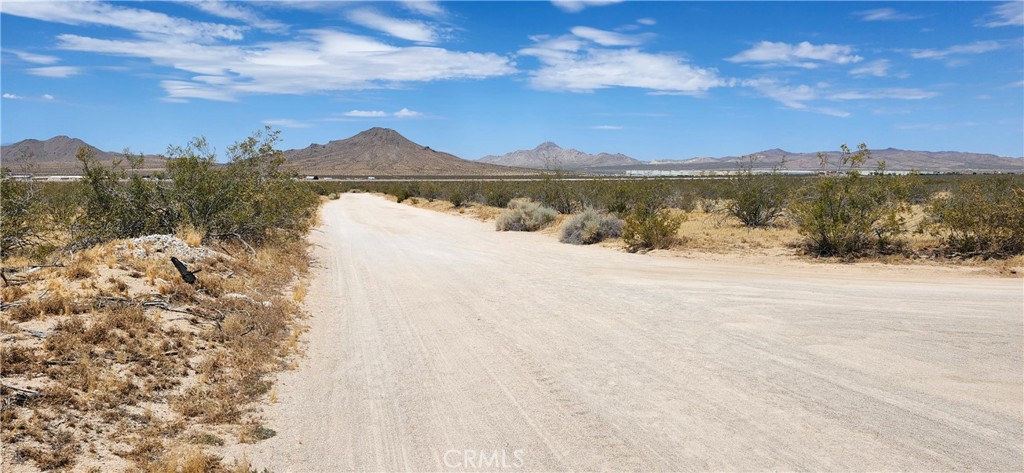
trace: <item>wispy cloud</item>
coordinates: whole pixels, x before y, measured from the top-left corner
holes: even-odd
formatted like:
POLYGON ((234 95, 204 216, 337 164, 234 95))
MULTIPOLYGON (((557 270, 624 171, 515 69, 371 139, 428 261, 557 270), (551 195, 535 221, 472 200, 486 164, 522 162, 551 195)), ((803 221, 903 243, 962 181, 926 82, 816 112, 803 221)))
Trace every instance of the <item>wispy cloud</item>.
POLYGON ((387 117, 389 113, 382 111, 372 111, 356 110, 352 110, 347 112, 342 113, 343 116, 350 117, 368 118, 381 117, 387 117))
POLYGON ((309 128, 311 125, 307 123, 292 119, 266 119, 261 122, 266 125, 279 127, 286 128, 309 128))
POLYGON ((446 16, 447 12, 438 2, 427 0, 404 0, 400 2, 405 8, 421 15, 437 18, 446 16))
POLYGON ((847 64, 859 62, 864 58, 854 54, 854 48, 848 45, 826 44, 816 45, 805 41, 795 45, 781 42, 762 41, 751 48, 726 59, 728 61, 738 63, 755 63, 768 66, 792 66, 804 68, 816 68, 822 63, 847 64))
POLYGON ((40 96, 42 100, 51 101, 55 100, 55 97, 53 95, 49 94, 43 94, 40 96))
POLYGON ((922 18, 920 16, 899 12, 891 8, 880 8, 856 12, 853 14, 859 17, 864 21, 903 21, 919 19, 922 18))
POLYGON ((282 42, 265 42, 247 46, 216 44, 207 45, 170 39, 148 40, 101 39, 68 34, 57 36, 58 47, 68 50, 150 59, 153 63, 190 73, 190 80, 165 80, 160 83, 171 99, 200 99, 230 101, 241 95, 262 94, 302 94, 330 91, 401 87, 404 83, 456 79, 474 79, 506 75, 516 71, 509 58, 492 53, 458 52, 435 47, 396 47, 371 38, 334 30, 307 30, 282 42))
POLYGON ((639 24, 647 26, 652 26, 656 24, 657 23, 655 19, 651 18, 641 18, 636 21, 639 24))
POLYGON ((184 0, 184 3, 188 4, 206 13, 227 19, 240 21, 246 24, 262 30, 277 32, 282 32, 287 30, 288 26, 283 23, 265 18, 254 10, 239 2, 230 2, 219 0, 184 0))
POLYGON ((419 112, 410 110, 408 108, 404 108, 394 113, 395 118, 418 118, 423 116, 423 114, 419 112))
POLYGON ((616 125, 596 125, 589 128, 596 130, 622 130, 624 127, 616 125))
POLYGON ((629 35, 583 26, 578 26, 569 30, 576 36, 596 43, 603 46, 637 46, 643 43, 646 39, 646 35, 629 35))
POLYGON ((995 6, 990 14, 980 21, 981 25, 986 27, 993 28, 1007 26, 1024 26, 1024 1, 1015 0, 995 6))
POLYGON ((243 27, 213 23, 199 22, 169 16, 163 13, 140 9, 123 7, 94 1, 40 1, 26 2, 4 2, 2 13, 45 21, 76 25, 90 24, 116 27, 135 32, 149 38, 157 36, 172 37, 181 40, 208 40, 217 39, 238 40, 243 38, 243 27))
POLYGON ((23 99, 24 97, 11 93, 3 93, 2 96, 3 99, 7 99, 16 100, 23 99))
POLYGON ((891 65, 890 61, 885 59, 872 61, 854 69, 850 70, 850 74, 856 76, 864 76, 885 77, 889 75, 889 69, 891 65))
POLYGON ((530 83, 536 89, 556 91, 588 92, 611 87, 626 87, 647 89, 653 93, 665 93, 699 95, 712 88, 728 85, 726 81, 719 77, 716 70, 694 66, 677 56, 665 53, 647 53, 634 48, 626 49, 610 49, 592 46, 582 40, 579 35, 554 37, 542 36, 533 37, 534 45, 520 50, 519 55, 535 57, 542 63, 542 67, 531 72, 530 83))
POLYGON ((13 54, 23 61, 35 64, 48 65, 57 63, 60 59, 54 56, 37 54, 18 50, 10 50, 6 51, 13 54))
POLYGON ((622 2, 623 0, 552 0, 552 4, 564 11, 571 13, 577 13, 589 7, 596 6, 603 6, 622 2))
POLYGON ((399 19, 386 16, 369 9, 359 9, 350 13, 348 17, 350 21, 372 29, 380 31, 397 38, 423 43, 433 43, 437 41, 437 35, 431 27, 419 21, 399 19))
POLYGON ((353 118, 385 118, 389 117, 400 118, 419 118, 424 116, 423 113, 411 110, 407 108, 403 108, 393 113, 389 113, 384 111, 376 110, 369 111, 363 110, 353 110, 346 112, 340 114, 343 116, 353 118))
POLYGON ((44 77, 59 78, 67 78, 81 73, 81 69, 73 66, 49 66, 45 67, 30 68, 26 71, 31 74, 44 77))
POLYGON ((913 58, 920 59, 944 59, 950 56, 956 55, 979 54, 985 53, 1001 49, 1005 46, 997 41, 978 41, 973 43, 950 46, 944 49, 919 49, 911 50, 910 54, 913 58))
POLYGON ((919 100, 933 98, 939 95, 937 93, 916 88, 884 88, 880 89, 853 91, 849 91, 832 94, 828 98, 832 100, 862 100, 885 99, 908 100, 919 100))

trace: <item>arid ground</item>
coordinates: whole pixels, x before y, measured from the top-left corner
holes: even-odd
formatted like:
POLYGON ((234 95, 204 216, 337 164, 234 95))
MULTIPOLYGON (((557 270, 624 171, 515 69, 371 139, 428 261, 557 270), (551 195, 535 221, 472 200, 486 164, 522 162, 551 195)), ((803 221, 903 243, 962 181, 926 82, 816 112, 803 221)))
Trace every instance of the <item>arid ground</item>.
POLYGON ((1019 471, 1024 469, 1024 378, 1022 354, 1023 281, 932 268, 864 267, 790 261, 776 265, 629 254, 607 248, 564 245, 545 235, 495 232, 492 224, 395 203, 367 194, 346 194, 322 207, 322 226, 313 232, 317 265, 306 304, 312 315, 306 356, 299 369, 280 374, 279 401, 266 409, 266 423, 278 436, 232 453, 275 471, 425 470, 958 470, 1019 471))

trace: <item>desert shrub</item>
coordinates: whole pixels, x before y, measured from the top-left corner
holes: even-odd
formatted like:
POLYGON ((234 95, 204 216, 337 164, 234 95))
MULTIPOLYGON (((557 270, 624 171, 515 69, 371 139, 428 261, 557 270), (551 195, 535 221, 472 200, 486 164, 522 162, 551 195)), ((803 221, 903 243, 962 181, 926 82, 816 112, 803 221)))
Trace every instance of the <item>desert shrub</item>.
POLYGON ((576 209, 580 201, 580 197, 576 187, 571 182, 564 179, 565 175, 560 171, 553 174, 545 174, 539 185, 538 191, 536 193, 536 199, 560 213, 566 214, 571 213, 576 209))
POLYGON ((137 174, 128 175, 128 170, 138 169, 142 164, 143 156, 133 155, 128 149, 123 152, 130 168, 122 167, 123 161, 117 161, 109 168, 100 163, 89 148, 81 147, 75 156, 82 163, 83 179, 83 206, 82 233, 78 243, 83 246, 115 238, 133 237, 154 233, 170 233, 174 227, 176 218, 169 202, 167 192, 154 181, 148 181, 137 174))
POLYGON ((0 254, 5 258, 15 252, 21 251, 43 242, 45 229, 38 217, 39 213, 39 202, 36 198, 36 191, 32 183, 23 181, 15 180, 8 169, 4 168, 0 172, 0 227, 0 254))
POLYGON ((647 249, 660 249, 669 248, 677 242, 677 233, 680 226, 685 220, 685 214, 677 214, 666 208, 654 210, 634 210, 626 216, 622 235, 629 251, 637 251, 647 249))
POLYGON ((512 185, 503 181, 489 183, 482 191, 482 199, 484 204, 495 207, 507 207, 510 202, 516 195, 512 185))
MULTIPOLYGON (((805 238, 805 246, 809 252, 816 255, 850 257, 872 251, 887 252, 899 248, 902 243, 899 238, 905 231, 905 214, 909 209, 906 201, 907 181, 901 177, 884 175, 864 176, 859 169, 870 156, 870 152, 862 142, 854 153, 846 145, 842 145, 839 166, 833 174, 822 177, 802 188, 790 207, 790 211, 799 231, 805 238)), ((819 154, 824 168, 828 163, 824 154, 819 154)), ((879 167, 884 170, 884 164, 879 167)))
POLYGON ((622 236, 623 221, 615 216, 601 213, 591 208, 586 208, 583 212, 574 216, 565 222, 561 228, 560 241, 564 243, 577 244, 593 244, 609 238, 617 238, 622 236))
POLYGON ((555 210, 525 198, 511 200, 507 208, 496 220, 496 227, 498 231, 535 231, 545 227, 551 223, 556 218, 558 214, 555 210))
POLYGON ((285 160, 282 152, 274 147, 280 141, 279 132, 268 127, 227 148, 229 163, 224 166, 215 166, 215 156, 203 138, 197 138, 184 147, 172 147, 167 151, 171 160, 168 165, 169 175, 173 183, 171 192, 174 209, 184 223, 197 228, 204 228, 212 235, 239 235, 245 238, 260 241, 270 237, 272 233, 283 233, 289 236, 302 235, 311 225, 317 202, 316 193, 297 179, 295 173, 282 168, 285 160))
POLYGON ((658 249, 671 247, 677 240, 677 231, 685 219, 685 215, 672 212, 668 207, 669 196, 671 188, 667 182, 658 180, 652 181, 633 181, 634 186, 631 195, 631 206, 625 218, 623 233, 623 238, 629 251, 637 251, 647 249, 658 249))
POLYGON ((755 172, 755 167, 757 160, 756 156, 751 156, 740 166, 736 173, 727 178, 724 196, 727 200, 723 209, 725 213, 739 219, 746 227, 763 227, 771 225, 783 214, 788 197, 788 188, 783 176, 778 172, 780 168, 774 168, 769 172, 755 172))
POLYGON ((967 181, 956 190, 935 197, 925 207, 927 219, 925 226, 934 235, 940 238, 947 251, 967 255, 1006 256, 1024 253, 1024 187, 1013 184, 1008 178, 996 178, 983 181, 967 181))
POLYGON ((446 199, 452 203, 454 207, 460 207, 467 203, 470 197, 465 186, 458 184, 462 183, 454 183, 445 190, 443 194, 446 199))

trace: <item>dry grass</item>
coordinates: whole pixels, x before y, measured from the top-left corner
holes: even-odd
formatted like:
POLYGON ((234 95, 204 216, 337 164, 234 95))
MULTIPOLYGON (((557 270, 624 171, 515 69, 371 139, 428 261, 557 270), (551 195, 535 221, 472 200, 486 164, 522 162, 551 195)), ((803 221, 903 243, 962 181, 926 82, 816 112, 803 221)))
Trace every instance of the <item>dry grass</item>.
POLYGON ((205 229, 194 227, 190 225, 182 225, 177 229, 176 236, 185 242, 189 247, 200 247, 207 233, 205 229))
POLYGON ((294 364, 301 312, 297 303, 308 285, 301 281, 308 270, 305 242, 281 242, 259 249, 254 257, 229 242, 224 247, 236 257, 218 256, 190 263, 190 267, 203 270, 195 287, 181 281, 165 254, 157 253, 151 258, 139 258, 110 244, 77 253, 72 263, 19 276, 19 285, 3 288, 3 302, 17 304, 0 313, 0 327, 7 336, 0 350, 0 373, 5 383, 44 393, 31 400, 4 389, 1 416, 4 467, 21 463, 45 470, 76 469, 164 471, 234 471, 246 465, 227 466, 205 449, 225 444, 225 439, 211 433, 199 434, 189 426, 207 425, 236 432, 229 441, 258 441, 268 436, 253 413, 252 404, 276 397, 269 374, 294 364), (108 452, 97 464, 97 452, 108 452))

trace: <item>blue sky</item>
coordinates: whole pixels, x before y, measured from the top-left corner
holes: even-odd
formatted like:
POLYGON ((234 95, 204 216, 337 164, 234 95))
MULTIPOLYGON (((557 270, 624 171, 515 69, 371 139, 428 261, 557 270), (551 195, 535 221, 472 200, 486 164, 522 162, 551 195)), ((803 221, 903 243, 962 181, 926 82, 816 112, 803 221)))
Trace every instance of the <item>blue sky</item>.
POLYGON ((546 140, 590 152, 621 152, 643 160, 738 155, 776 147, 797 152, 836 149, 842 143, 911 149, 985 152, 1008 156, 1024 156, 1024 2, 618 2, 603 0, 537 2, 277 2, 180 1, 176 2, 6 1, 0 4, 2 44, 0 139, 6 144, 29 138, 44 139, 61 134, 81 138, 103 149, 155 153, 203 134, 221 150, 267 123, 282 131, 284 149, 345 138, 373 126, 393 127, 414 141, 470 159, 532 147, 546 140))

